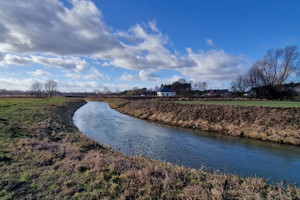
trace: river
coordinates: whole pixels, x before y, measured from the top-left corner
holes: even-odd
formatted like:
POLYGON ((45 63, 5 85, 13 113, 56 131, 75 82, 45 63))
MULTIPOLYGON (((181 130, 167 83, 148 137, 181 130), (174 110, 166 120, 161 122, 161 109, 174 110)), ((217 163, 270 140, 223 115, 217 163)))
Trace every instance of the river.
POLYGON ((300 148, 296 146, 278 144, 244 138, 234 137, 219 134, 196 131, 171 127, 138 119, 122 114, 117 111, 110 108, 107 103, 99 102, 89 102, 76 111, 73 118, 74 123, 78 127, 80 131, 101 144, 111 147, 113 150, 122 152, 128 155, 144 155, 150 158, 168 162, 193 168, 200 168, 204 166, 208 169, 240 175, 244 177, 255 176, 266 178, 269 183, 278 183, 284 180, 288 183, 296 183, 300 184, 300 148))

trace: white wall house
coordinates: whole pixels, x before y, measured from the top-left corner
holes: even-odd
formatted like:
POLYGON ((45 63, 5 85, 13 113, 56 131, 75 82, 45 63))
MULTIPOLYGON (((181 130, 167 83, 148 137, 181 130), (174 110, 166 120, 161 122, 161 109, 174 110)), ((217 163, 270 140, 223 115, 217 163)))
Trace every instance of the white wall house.
POLYGON ((176 92, 175 92, 168 88, 165 88, 157 92, 158 97, 159 96, 163 96, 168 97, 166 96, 172 97, 176 95, 176 92))

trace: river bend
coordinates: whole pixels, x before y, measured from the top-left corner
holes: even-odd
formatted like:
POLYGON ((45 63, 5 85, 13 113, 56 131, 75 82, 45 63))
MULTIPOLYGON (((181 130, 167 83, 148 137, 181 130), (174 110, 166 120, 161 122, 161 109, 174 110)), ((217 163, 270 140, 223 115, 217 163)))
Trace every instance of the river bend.
POLYGON ((300 148, 296 146, 275 144, 251 139, 227 136, 219 134, 200 132, 196 132, 192 130, 175 128, 134 118, 120 113, 110 108, 107 103, 99 102, 89 102, 78 109, 74 115, 73 120, 79 130, 101 144, 109 146, 114 150, 122 152, 129 155, 144 155, 155 160, 165 161, 193 168, 199 168, 203 166, 209 169, 217 169, 221 172, 225 172, 253 177, 257 176, 266 178, 269 182, 278 183, 282 180, 292 183, 296 183, 300 184, 300 148))

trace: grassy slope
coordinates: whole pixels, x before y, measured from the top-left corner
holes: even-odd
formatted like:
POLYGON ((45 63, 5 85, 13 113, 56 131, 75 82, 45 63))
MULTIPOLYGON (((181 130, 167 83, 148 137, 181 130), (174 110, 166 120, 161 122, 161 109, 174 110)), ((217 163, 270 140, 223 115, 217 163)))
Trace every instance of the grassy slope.
POLYGON ((175 101, 176 103, 191 104, 200 104, 219 105, 226 105, 243 106, 258 106, 277 107, 300 107, 300 102, 292 101, 229 101, 224 100, 220 101, 175 101))
MULTIPOLYGON (((99 99, 100 100, 108 102, 112 108, 116 109, 122 113, 130 115, 139 118, 168 124, 174 126, 189 128, 195 128, 200 130, 217 132, 229 135, 246 137, 279 143, 284 143, 296 145, 300 145, 300 112, 300 108, 295 107, 291 107, 245 106, 212 105, 200 104, 195 104, 177 103, 173 101, 141 100, 135 100, 116 98, 111 99, 105 98, 99 99)), ((91 98, 91 100, 97 100, 97 98, 91 98)))
POLYGON ((251 199, 272 198, 285 199, 300 198, 300 192, 298 188, 284 188, 280 185, 277 187, 266 184, 262 179, 247 178, 243 179, 236 176, 211 173, 207 173, 202 170, 192 170, 181 167, 149 160, 143 157, 137 157, 125 156, 102 147, 79 132, 72 124, 72 116, 76 109, 85 103, 83 100, 73 100, 62 98, 50 99, 0 99, 0 199, 20 199, 25 198, 30 199, 34 198, 41 199, 109 199, 113 198, 128 199, 152 199, 190 198, 211 199, 238 199, 242 198, 251 199))

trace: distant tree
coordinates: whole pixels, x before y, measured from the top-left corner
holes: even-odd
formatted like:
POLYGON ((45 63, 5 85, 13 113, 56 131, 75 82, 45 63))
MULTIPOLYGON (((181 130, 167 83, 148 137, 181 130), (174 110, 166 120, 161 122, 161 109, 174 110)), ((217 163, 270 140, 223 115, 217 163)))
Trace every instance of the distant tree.
POLYGON ((238 76, 233 79, 231 85, 232 91, 238 93, 236 94, 240 95, 245 92, 248 86, 248 83, 247 76, 238 75, 238 76))
POLYGON ((97 89, 92 92, 95 94, 100 94, 100 90, 98 89, 97 89))
POLYGON ((191 91, 191 83, 185 83, 187 82, 183 79, 179 79, 179 80, 172 83, 171 88, 172 90, 176 91, 176 94, 184 96, 189 96, 191 91))
POLYGON ((110 92, 109 88, 108 87, 104 87, 103 90, 104 95, 105 94, 109 94, 110 92))
POLYGON ((207 83, 206 82, 202 82, 202 87, 201 91, 203 91, 207 90, 207 83))
POLYGON ((254 88, 258 87, 263 86, 263 83, 261 78, 260 77, 260 72, 258 67, 254 65, 254 66, 251 67, 248 72, 246 76, 247 76, 247 84, 250 88, 254 88))
POLYGON ((58 85, 56 81, 52 80, 48 80, 44 85, 44 89, 49 98, 52 98, 56 91, 57 91, 58 87, 58 85))
POLYGON ((30 90, 30 94, 38 97, 42 96, 43 85, 41 83, 37 82, 36 82, 32 84, 30 90))
POLYGON ((203 91, 207 89, 207 83, 205 82, 198 81, 189 82, 192 84, 192 89, 195 90, 203 91))

